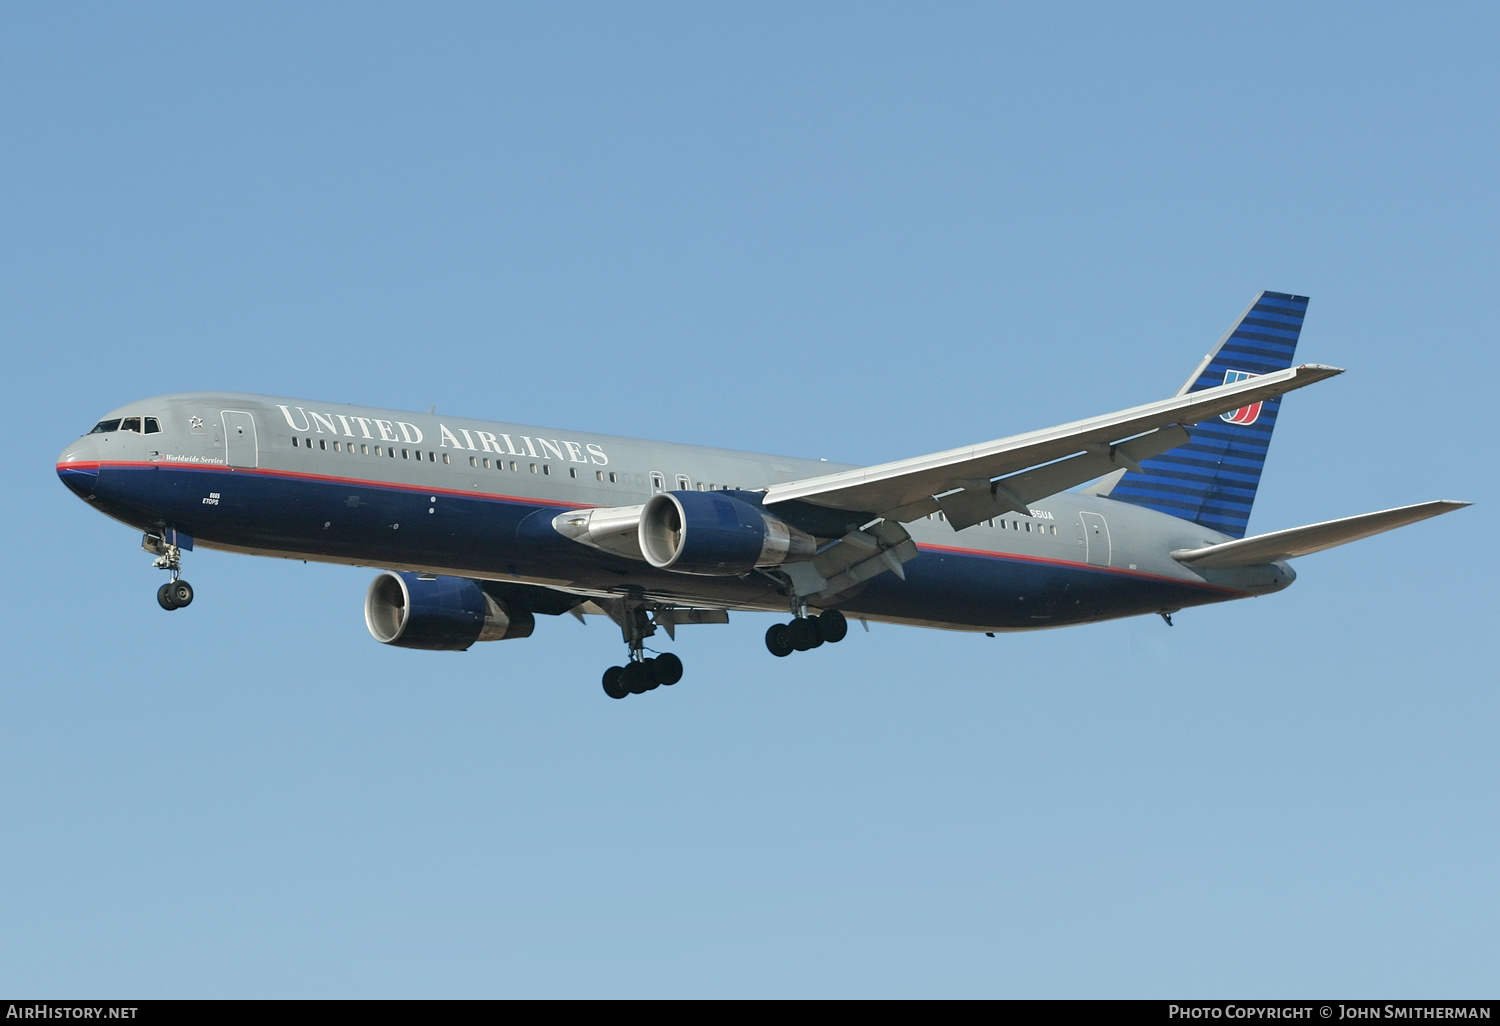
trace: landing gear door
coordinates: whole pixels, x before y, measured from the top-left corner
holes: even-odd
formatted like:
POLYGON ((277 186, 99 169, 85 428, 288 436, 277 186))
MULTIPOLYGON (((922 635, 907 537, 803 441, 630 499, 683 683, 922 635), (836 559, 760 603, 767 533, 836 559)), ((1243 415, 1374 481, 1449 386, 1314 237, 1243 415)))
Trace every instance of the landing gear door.
POLYGON ((221 410, 225 438, 226 454, 226 462, 230 467, 253 468, 258 467, 258 447, 255 421, 253 416, 248 412, 221 410))
POLYGON ((1083 524, 1086 552, 1086 560, 1090 565, 1111 566, 1112 547, 1109 529, 1104 517, 1097 513, 1081 512, 1080 516, 1083 524))

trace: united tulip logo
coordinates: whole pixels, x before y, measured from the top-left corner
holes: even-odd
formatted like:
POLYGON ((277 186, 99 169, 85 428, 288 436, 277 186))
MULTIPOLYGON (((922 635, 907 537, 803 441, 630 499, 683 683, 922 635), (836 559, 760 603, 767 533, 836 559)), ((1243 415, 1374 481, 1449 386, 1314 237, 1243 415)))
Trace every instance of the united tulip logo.
MULTIPOLYGON (((1227 423, 1245 426, 1256 424, 1262 409, 1262 401, 1220 415, 1220 419, 1227 423)), ((1259 376, 1250 372, 1230 369, 1225 372, 1224 384, 1229 384, 1259 376)))

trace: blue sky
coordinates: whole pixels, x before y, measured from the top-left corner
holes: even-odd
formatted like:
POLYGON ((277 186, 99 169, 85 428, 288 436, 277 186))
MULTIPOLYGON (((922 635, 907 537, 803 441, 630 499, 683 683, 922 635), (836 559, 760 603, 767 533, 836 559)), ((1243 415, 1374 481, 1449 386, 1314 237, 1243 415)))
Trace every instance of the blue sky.
POLYGON ((0 378, 12 441, 2 508, 14 571, 0 601, 0 990, 10 994, 185 996, 1474 996, 1500 984, 1500 767, 1494 663, 1496 330, 1497 14, 1493 5, 757 5, 10 5, 0 12, 0 378), (762 615, 680 631, 685 683, 622 703, 603 698, 597 675, 621 650, 612 627, 547 619, 530 639, 446 655, 388 650, 366 635, 360 605, 371 571, 193 552, 193 608, 166 615, 136 535, 88 509, 55 480, 53 457, 108 408, 151 394, 201 388, 268 392, 863 462, 898 459, 1167 396, 1260 288, 1312 296, 1299 355, 1350 371, 1286 401, 1250 529, 1264 531, 1436 497, 1476 501, 1455 515, 1299 561, 1300 581, 1283 595, 1180 614, 996 639, 884 626, 788 661, 764 653, 762 615))

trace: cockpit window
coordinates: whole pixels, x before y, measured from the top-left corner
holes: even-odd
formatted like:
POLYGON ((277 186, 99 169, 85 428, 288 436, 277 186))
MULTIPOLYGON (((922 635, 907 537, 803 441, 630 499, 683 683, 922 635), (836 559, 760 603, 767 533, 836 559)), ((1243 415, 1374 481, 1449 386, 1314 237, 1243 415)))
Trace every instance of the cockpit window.
POLYGON ((144 417, 145 433, 157 433, 161 430, 159 424, 158 418, 152 417, 144 417))
POLYGON ((120 430, 141 433, 141 417, 131 417, 122 419, 120 426, 120 430))
POLYGON ((112 419, 99 422, 92 430, 89 434, 100 433, 106 433, 118 430, 120 423, 120 419, 112 419))

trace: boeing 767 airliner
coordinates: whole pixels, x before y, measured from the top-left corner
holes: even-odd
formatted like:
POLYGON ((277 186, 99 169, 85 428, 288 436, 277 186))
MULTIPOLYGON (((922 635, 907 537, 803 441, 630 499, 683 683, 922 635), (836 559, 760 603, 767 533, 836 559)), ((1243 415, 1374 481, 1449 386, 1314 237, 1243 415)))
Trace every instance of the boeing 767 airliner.
POLYGON ((768 629, 765 644, 775 657, 843 640, 848 618, 988 633, 1064 626, 1142 614, 1170 616, 1181 608, 1280 591, 1295 579, 1287 560, 1450 511, 1467 503, 1435 501, 1245 538, 1246 527, 1283 394, 1342 372, 1334 367, 1292 362, 1308 299, 1263 291, 1172 398, 1064 425, 896 462, 863 467, 494 422, 226 392, 181 393, 133 402, 110 413, 60 455, 57 472, 73 492, 106 514, 144 532, 143 545, 170 576, 157 598, 167 611, 191 604, 194 589, 180 577, 182 554, 198 545, 234 552, 381 567, 364 600, 367 627, 384 644, 434 650, 465 650, 475 642, 528 637, 537 614, 605 615, 621 628, 629 659, 603 673, 603 689, 616 699, 680 681, 683 663, 670 652, 648 657, 646 639, 685 624, 726 623, 729 610, 781 611, 791 618, 768 629))

